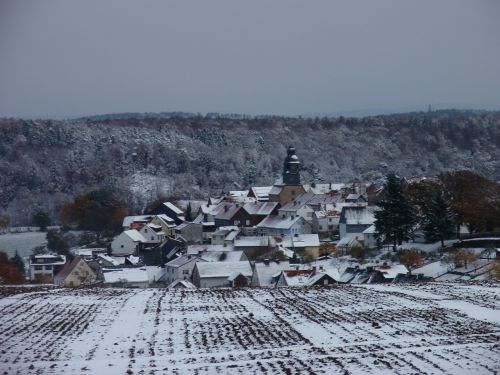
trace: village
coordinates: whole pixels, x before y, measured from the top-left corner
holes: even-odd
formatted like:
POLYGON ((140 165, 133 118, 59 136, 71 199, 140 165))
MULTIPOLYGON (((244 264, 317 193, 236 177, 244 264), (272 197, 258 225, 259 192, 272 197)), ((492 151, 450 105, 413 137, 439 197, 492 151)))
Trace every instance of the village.
MULTIPOLYGON (((380 207, 369 203, 383 188, 361 183, 323 183, 301 184, 301 163, 294 147, 289 147, 283 166, 282 178, 271 186, 252 187, 248 190, 234 191, 202 201, 162 202, 143 215, 127 216, 123 219, 122 230, 107 247, 84 246, 70 249, 70 256, 49 252, 34 254, 27 259, 27 277, 33 282, 53 284, 60 287, 75 287, 87 285, 118 287, 218 288, 229 287, 307 287, 349 283, 354 284, 480 280, 489 279, 499 254, 497 238, 474 238, 459 240, 454 236, 430 244, 420 227, 413 229, 411 239, 398 245, 398 257, 390 244, 384 244, 377 235, 375 214, 380 207), (461 259, 450 257, 445 251, 445 246, 457 244, 466 251, 460 249, 461 259)), ((464 225, 459 228, 463 235, 469 233, 464 225)))

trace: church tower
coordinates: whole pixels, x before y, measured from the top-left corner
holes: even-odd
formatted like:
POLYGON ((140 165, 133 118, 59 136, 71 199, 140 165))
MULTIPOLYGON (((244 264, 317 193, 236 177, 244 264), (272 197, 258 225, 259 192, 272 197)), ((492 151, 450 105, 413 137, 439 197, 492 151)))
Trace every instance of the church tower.
POLYGON ((281 207, 282 207, 289 202, 293 201, 296 197, 305 192, 304 188, 300 181, 300 166, 301 164, 295 152, 295 148, 291 146, 288 149, 286 158, 283 166, 282 181, 276 183, 269 192, 269 202, 278 202, 281 207))
POLYGON ((300 162, 295 152, 295 147, 289 146, 287 153, 287 157, 285 158, 283 172, 283 178, 282 180, 284 185, 293 185, 295 186, 300 185, 300 162))

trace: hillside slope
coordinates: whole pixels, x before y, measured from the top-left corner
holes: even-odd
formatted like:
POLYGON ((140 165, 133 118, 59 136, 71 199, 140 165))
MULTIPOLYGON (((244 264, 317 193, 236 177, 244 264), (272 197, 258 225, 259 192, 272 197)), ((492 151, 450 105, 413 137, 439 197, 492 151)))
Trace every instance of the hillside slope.
POLYGON ((276 117, 250 118, 239 117, 225 118, 192 116, 110 117, 103 116, 69 121, 39 121, 8 119, 0 120, 0 212, 9 214, 14 225, 27 224, 34 210, 41 208, 55 214, 62 203, 80 192, 99 186, 113 186, 122 190, 125 197, 136 210, 159 195, 177 195, 185 197, 200 197, 223 190, 238 189, 252 184, 269 185, 279 176, 287 145, 294 145, 303 164, 303 180, 344 181, 357 177, 370 180, 379 178, 388 171, 395 171, 403 175, 432 174, 447 170, 468 168, 500 180, 500 112, 442 111, 430 113, 417 113, 363 118, 309 119, 276 117))

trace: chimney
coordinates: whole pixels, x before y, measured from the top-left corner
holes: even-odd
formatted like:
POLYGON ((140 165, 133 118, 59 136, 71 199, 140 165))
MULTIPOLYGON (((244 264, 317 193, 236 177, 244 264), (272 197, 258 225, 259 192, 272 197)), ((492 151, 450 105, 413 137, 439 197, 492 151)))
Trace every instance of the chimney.
POLYGON ((263 261, 266 266, 270 265, 269 264, 269 259, 264 259, 263 261))
POLYGON ((313 273, 315 273, 317 268, 315 267, 317 266, 313 266, 312 269, 313 273))

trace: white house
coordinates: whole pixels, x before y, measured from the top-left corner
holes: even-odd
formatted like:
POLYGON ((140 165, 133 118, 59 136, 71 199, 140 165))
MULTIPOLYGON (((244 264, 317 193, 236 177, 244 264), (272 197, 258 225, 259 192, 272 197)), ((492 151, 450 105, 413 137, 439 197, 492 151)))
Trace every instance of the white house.
POLYGON ((364 237, 363 232, 375 223, 375 218, 374 213, 377 207, 369 206, 343 206, 339 222, 339 230, 340 238, 348 237, 355 238, 359 241, 363 241, 364 237))
POLYGON ((311 233, 311 227, 305 220, 302 216, 287 217, 285 216, 269 216, 260 222, 257 226, 257 233, 261 236, 278 236, 285 235, 292 236, 296 234, 300 234, 311 233))
POLYGON ((113 255, 130 255, 137 254, 142 244, 148 242, 140 232, 135 229, 131 229, 123 232, 114 239, 111 244, 111 250, 113 255))
POLYGON ((162 243, 165 238, 165 234, 161 225, 156 224, 152 223, 148 223, 143 226, 142 227, 139 231, 139 232, 144 238, 146 243, 162 243))
POLYGON ((32 255, 29 261, 30 279, 33 281, 48 283, 52 283, 54 276, 62 269, 66 262, 66 258, 64 255, 52 254, 40 254, 38 255, 32 255))
POLYGON ((191 280, 193 270, 195 266, 196 262, 204 261, 197 257, 198 256, 187 254, 189 255, 183 255, 179 257, 172 260, 165 265, 165 275, 164 280, 169 284, 176 280, 191 280))

